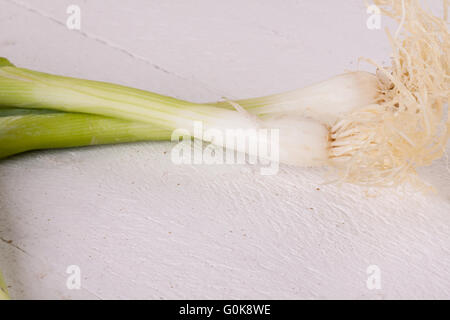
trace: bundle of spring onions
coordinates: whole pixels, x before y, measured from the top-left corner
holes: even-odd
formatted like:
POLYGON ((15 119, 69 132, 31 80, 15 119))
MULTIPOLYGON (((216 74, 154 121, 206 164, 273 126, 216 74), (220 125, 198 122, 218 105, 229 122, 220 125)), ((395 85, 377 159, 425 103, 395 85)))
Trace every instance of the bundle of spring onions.
POLYGON ((280 130, 280 162, 302 166, 329 166, 338 170, 339 180, 369 186, 394 186, 408 182, 419 185, 416 169, 442 157, 449 137, 450 125, 447 113, 449 90, 449 36, 446 19, 442 19, 421 7, 418 0, 374 0, 382 13, 398 21, 399 27, 395 35, 387 34, 393 49, 392 66, 386 67, 366 59, 377 67, 377 73, 357 72, 347 73, 306 88, 285 93, 240 101, 225 101, 214 103, 194 103, 124 86, 52 75, 16 67, 4 58, 0 59, 0 158, 31 150, 155 140, 170 140, 171 134, 176 128, 186 128, 195 137, 193 121, 201 121, 206 128, 224 129, 237 128, 276 128, 280 130))

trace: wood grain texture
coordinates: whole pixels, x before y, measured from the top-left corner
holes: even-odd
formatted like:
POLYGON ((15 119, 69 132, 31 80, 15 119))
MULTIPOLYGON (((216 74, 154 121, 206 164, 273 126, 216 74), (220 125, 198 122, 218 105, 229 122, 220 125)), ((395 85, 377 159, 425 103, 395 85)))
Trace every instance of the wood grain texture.
MULTIPOLYGON (((450 298, 450 176, 447 159, 443 159, 423 170, 422 176, 440 189, 440 194, 427 196, 408 191, 381 190, 377 197, 369 197, 357 186, 323 185, 324 170, 282 166, 276 176, 260 176, 258 166, 244 165, 174 165, 170 159, 171 143, 139 143, 126 145, 28 153, 0 162, 0 267, 11 287, 12 298, 103 299, 166 299, 175 298, 238 299, 245 298, 292 299, 337 298, 376 299, 399 298, 450 298), (82 290, 67 290, 65 269, 70 265, 79 265, 82 273, 82 290), (368 290, 366 268, 376 264, 381 270, 382 290, 368 290)), ((0 30, 0 55, 8 57, 17 65, 60 74, 120 83, 196 101, 250 97, 297 88, 355 68, 358 56, 369 56, 380 61, 388 61, 390 52, 383 31, 370 31, 364 26, 367 16, 363 5, 357 0, 341 6, 335 1, 206 1, 127 1, 78 1, 82 11, 82 32, 70 31, 65 27, 66 8, 77 1, 27 0, 0 0, 0 30)))

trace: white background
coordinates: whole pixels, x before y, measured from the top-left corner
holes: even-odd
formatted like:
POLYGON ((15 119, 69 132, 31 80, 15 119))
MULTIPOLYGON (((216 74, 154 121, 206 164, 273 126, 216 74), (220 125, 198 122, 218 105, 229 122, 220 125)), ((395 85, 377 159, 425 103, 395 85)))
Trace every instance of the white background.
MULTIPOLYGON (((327 298, 385 299, 390 298, 450 298, 450 176, 445 158, 422 171, 423 178, 435 185, 440 193, 433 195, 381 190, 377 197, 368 197, 361 188, 353 186, 322 185, 324 170, 282 166, 277 176, 260 176, 258 166, 176 166, 170 162, 171 143, 149 143, 29 153, 0 162, 0 263, 13 298, 100 299, 121 298, 159 299, 182 298, 229 299, 252 298, 272 299, 327 298), (82 275, 81 290, 67 290, 68 265, 79 265, 82 275), (380 266, 381 290, 367 290, 368 265, 380 266)), ((367 14, 361 1, 228 0, 158 1, 111 1, 0 0, 0 56, 5 56, 18 66, 64 75, 115 82, 195 101, 217 100, 224 96, 231 99, 264 95, 302 87, 357 67, 357 59, 362 56, 388 63, 390 50, 383 30, 367 30, 367 14), (82 11, 81 31, 69 31, 66 26, 68 4, 78 4, 82 11)), ((382 19, 382 28, 389 25, 387 19, 382 19)), ((361 69, 373 69, 361 64, 361 69)))

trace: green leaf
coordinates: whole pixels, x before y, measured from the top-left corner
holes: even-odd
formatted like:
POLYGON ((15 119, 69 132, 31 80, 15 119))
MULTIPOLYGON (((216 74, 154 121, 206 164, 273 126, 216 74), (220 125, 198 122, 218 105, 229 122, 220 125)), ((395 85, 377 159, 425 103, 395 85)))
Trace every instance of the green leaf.
POLYGON ((0 68, 3 67, 7 66, 14 67, 15 67, 9 60, 3 57, 0 57, 0 68))

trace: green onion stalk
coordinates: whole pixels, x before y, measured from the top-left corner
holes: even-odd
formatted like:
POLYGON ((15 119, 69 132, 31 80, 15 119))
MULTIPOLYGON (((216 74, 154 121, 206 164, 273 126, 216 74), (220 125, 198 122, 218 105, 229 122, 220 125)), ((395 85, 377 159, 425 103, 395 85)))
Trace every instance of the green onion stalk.
POLYGON ((5 158, 20 153, 32 150, 50 149, 76 147, 95 145, 114 144, 129 142, 170 140, 172 131, 140 122, 135 122, 87 114, 58 112, 50 110, 37 110, 10 108, 0 108, 0 158, 5 158))

